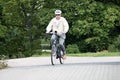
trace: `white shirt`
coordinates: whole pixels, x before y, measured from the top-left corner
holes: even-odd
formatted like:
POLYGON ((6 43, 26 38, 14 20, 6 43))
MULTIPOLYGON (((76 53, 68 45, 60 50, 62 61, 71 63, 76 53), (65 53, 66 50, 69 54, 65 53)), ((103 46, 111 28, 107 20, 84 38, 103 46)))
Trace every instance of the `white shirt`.
POLYGON ((58 20, 55 18, 52 19, 48 25, 46 29, 47 32, 50 32, 52 29, 52 32, 57 31, 58 34, 67 33, 69 29, 69 26, 67 21, 64 17, 60 17, 60 19, 58 20))

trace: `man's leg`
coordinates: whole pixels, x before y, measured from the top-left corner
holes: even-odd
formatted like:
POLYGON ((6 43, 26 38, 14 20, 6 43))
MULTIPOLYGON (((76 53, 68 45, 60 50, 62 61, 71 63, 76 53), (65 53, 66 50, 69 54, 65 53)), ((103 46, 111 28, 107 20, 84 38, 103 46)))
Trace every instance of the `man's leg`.
POLYGON ((51 47, 53 45, 55 40, 56 40, 56 35, 54 33, 51 37, 51 47))
POLYGON ((60 46, 63 52, 63 54, 66 54, 65 45, 64 47, 64 42, 65 40, 61 38, 60 37, 59 42, 60 46))
POLYGON ((65 38, 61 37, 59 39, 59 43, 61 48, 63 52, 63 59, 66 59, 66 52, 64 44, 65 40, 65 38))

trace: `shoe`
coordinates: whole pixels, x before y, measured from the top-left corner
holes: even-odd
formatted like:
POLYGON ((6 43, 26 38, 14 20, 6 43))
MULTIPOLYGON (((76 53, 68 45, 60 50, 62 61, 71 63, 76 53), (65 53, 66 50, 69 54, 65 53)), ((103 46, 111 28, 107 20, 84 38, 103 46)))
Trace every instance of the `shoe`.
POLYGON ((64 61, 66 59, 66 55, 63 55, 62 58, 64 61))

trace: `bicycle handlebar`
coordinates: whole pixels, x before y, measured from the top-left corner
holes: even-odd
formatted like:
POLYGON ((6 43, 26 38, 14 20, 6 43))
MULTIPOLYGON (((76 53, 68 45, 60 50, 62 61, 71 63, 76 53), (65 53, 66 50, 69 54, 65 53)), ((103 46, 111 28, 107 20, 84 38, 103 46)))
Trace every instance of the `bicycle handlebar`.
POLYGON ((48 37, 48 36, 53 34, 57 35, 57 31, 53 32, 46 33, 45 37, 45 41, 48 37))
POLYGON ((57 31, 53 32, 50 32, 45 34, 50 34, 50 35, 54 34, 57 35, 57 31))

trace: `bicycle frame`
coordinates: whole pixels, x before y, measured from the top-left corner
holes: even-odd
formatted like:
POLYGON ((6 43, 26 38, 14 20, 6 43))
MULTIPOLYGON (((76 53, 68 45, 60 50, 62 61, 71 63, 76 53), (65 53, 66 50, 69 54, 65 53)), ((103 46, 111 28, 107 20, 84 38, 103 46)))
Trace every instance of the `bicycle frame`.
POLYGON ((54 44, 56 48, 57 59, 62 57, 60 53, 62 51, 58 40, 59 40, 59 36, 56 35, 56 41, 55 39, 54 44))

